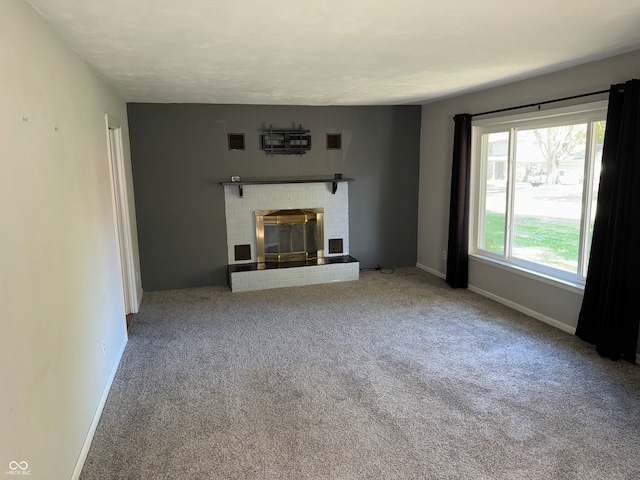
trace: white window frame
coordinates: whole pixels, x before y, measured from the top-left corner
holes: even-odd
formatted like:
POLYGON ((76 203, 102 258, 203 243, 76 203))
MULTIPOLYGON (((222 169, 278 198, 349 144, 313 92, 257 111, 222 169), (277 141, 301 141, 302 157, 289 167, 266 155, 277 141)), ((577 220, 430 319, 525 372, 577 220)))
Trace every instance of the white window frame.
POLYGON ((510 257, 510 235, 514 197, 514 189, 516 174, 514 166, 515 159, 514 140, 516 130, 549 127, 577 123, 595 122, 605 120, 608 102, 606 100, 572 106, 504 116, 474 119, 472 125, 471 202, 470 206, 469 253, 472 258, 546 282, 579 290, 583 290, 588 263, 588 252, 584 251, 588 242, 589 222, 591 211, 597 205, 584 201, 591 194, 594 182, 598 182, 599 178, 594 178, 594 153, 595 137, 591 131, 587 139, 585 168, 583 180, 583 205, 581 217, 581 243, 579 251, 579 262, 577 275, 572 273, 534 262, 510 257), (483 233, 480 219, 484 216, 486 183, 482 177, 483 168, 482 139, 485 134, 501 132, 510 132, 507 166, 506 216, 504 256, 479 248, 483 233))

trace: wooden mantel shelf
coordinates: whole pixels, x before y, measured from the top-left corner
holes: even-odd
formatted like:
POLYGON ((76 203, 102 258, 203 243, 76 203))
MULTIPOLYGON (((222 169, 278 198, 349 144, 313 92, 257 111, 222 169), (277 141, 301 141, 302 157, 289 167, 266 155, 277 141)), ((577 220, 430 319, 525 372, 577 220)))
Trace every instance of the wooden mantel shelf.
POLYGON ((336 193, 338 183, 345 182, 352 182, 356 180, 354 178, 338 177, 321 177, 319 178, 304 178, 282 179, 256 180, 245 180, 230 182, 232 181, 220 182, 221 185, 226 186, 237 186, 239 189, 239 193, 240 197, 243 197, 243 187, 249 185, 265 185, 288 184, 313 183, 332 183, 332 194, 336 193))

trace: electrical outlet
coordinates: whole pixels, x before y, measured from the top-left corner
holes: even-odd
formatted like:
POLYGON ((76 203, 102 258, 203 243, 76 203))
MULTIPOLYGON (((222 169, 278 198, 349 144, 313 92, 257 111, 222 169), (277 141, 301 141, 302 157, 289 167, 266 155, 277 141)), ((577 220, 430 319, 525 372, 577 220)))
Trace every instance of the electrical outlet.
POLYGON ((102 341, 102 346, 103 356, 107 357, 106 356, 106 344, 104 338, 102 341))
POLYGON ((447 258, 447 254, 446 250, 443 250, 442 253, 442 260, 446 260, 447 258))

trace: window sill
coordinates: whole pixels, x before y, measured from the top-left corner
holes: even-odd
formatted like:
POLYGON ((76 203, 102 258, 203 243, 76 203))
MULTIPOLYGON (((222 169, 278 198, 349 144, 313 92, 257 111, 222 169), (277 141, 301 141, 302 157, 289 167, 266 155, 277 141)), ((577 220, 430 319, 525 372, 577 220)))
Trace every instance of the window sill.
POLYGON ((567 280, 554 277, 519 266, 504 262, 494 258, 474 253, 469 253, 469 259, 476 262, 487 265, 528 278, 577 294, 583 295, 584 291, 584 285, 567 280))

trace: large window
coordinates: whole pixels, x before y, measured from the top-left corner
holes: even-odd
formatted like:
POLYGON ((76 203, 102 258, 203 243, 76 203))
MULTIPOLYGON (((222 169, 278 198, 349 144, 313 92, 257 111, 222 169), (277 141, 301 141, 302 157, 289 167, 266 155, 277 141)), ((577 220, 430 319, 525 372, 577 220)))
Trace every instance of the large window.
POLYGON ((489 119, 473 120, 473 169, 475 181, 473 195, 472 253, 548 276, 577 283, 583 283, 586 272, 594 219, 606 115, 606 101, 575 107, 489 119))

